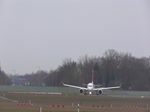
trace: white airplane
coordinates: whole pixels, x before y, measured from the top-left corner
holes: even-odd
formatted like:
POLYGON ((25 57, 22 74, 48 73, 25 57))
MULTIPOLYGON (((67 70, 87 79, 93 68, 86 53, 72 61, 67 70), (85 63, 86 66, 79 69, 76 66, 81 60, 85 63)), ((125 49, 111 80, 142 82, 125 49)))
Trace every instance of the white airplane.
POLYGON ((75 88, 76 88, 80 89, 80 93, 84 93, 85 96, 87 94, 87 90, 88 91, 90 95, 94 93, 95 91, 97 95, 104 93, 103 92, 103 90, 112 89, 120 88, 122 86, 108 87, 104 87, 94 88, 97 86, 101 86, 99 85, 95 85, 93 82, 94 75, 94 71, 92 71, 92 82, 85 85, 87 85, 87 88, 83 87, 76 86, 67 84, 65 84, 62 82, 64 86, 75 88))

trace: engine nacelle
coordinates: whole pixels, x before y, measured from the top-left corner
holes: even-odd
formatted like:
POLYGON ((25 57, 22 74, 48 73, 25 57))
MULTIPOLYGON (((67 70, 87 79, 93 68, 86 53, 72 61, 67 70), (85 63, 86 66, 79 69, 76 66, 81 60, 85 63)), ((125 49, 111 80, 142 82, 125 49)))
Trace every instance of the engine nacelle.
POLYGON ((81 89, 80 88, 80 93, 83 93, 85 91, 81 89))
POLYGON ((101 94, 104 92, 101 90, 99 90, 98 93, 101 94))

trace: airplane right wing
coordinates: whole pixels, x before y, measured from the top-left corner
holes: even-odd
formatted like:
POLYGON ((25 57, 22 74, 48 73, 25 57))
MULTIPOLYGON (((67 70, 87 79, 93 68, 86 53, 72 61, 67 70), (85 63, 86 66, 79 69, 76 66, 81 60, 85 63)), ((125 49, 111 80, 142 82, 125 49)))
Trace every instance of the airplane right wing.
POLYGON ((103 90, 112 89, 116 89, 122 87, 120 86, 116 86, 114 87, 106 87, 96 88, 93 90, 103 90))
POLYGON ((83 90, 87 90, 87 88, 83 87, 76 86, 67 84, 65 84, 62 82, 64 86, 75 88, 82 89, 83 90))

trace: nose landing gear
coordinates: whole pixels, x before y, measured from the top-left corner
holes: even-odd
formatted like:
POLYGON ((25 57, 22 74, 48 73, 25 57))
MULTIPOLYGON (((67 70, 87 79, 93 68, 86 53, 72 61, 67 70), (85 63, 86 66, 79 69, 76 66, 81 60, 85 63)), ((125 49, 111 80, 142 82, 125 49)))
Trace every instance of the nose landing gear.
POLYGON ((89 95, 92 95, 92 92, 90 90, 89 95))

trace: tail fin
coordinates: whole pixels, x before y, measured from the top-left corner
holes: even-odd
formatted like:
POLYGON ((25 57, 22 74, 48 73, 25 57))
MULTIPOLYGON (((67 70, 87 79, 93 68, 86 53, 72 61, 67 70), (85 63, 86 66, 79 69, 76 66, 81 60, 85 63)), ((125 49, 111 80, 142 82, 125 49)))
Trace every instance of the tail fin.
POLYGON ((94 70, 92 70, 92 84, 94 80, 94 70))

